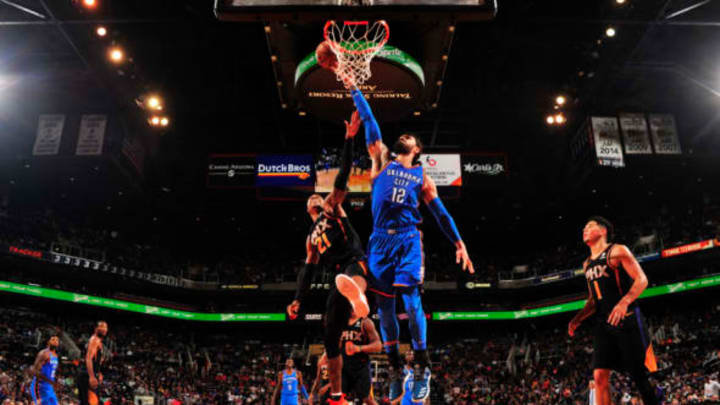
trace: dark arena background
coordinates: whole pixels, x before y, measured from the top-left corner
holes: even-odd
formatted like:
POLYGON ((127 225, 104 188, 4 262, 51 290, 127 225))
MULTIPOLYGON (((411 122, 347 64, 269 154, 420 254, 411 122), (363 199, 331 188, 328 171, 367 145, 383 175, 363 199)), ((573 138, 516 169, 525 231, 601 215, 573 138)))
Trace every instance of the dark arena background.
MULTIPOLYGON (((327 21, 387 21, 389 36, 368 65, 372 76, 358 85, 380 126, 383 141, 393 152, 400 134, 413 133, 425 145, 418 159, 425 177, 417 206, 377 193, 390 169, 373 178, 364 125, 355 137, 344 209, 367 254, 369 316, 386 349, 369 355, 371 396, 377 404, 607 405, 644 403, 636 375, 614 368, 606 385, 595 369, 636 342, 631 337, 617 338, 612 349, 598 349, 598 331, 615 328, 601 309, 610 287, 621 316, 637 318, 648 360, 654 351, 655 371, 640 376, 656 390, 646 404, 719 404, 720 327, 720 1, 705 0, 0 0, 0 405, 55 404, 305 404, 317 375, 318 360, 328 343, 327 296, 336 293, 337 266, 319 266, 311 276, 297 315, 288 309, 306 272, 306 240, 321 255, 330 244, 307 237, 313 224, 306 201, 315 192, 327 197, 343 170, 345 124, 358 102, 315 54, 327 21), (387 315, 390 294, 376 294, 373 236, 393 237, 397 231, 374 224, 374 204, 394 214, 420 211, 416 273, 424 282, 416 286, 396 285, 395 314, 387 315), (392 364, 394 346, 402 357, 417 348, 406 392, 395 402, 390 389, 400 370, 392 364), (476 273, 470 274, 458 264, 449 218, 455 223, 476 273), (288 357, 304 378, 287 394, 283 375, 288 357), (420 203, 431 179, 449 216, 443 218, 435 203, 420 203), (569 334, 590 295, 597 311, 569 334), (413 346, 421 323, 427 323, 426 351, 413 346), (598 214, 614 224, 614 237, 608 241, 608 226, 588 219, 598 214), (52 336, 59 336, 56 370, 54 354, 44 349, 52 336), (398 318, 399 346, 385 332, 398 318), (410 290, 420 294, 415 308, 403 300, 410 290), (587 258, 606 261, 584 272, 587 258), (108 324, 107 334, 95 331, 101 320, 108 324), (430 358, 424 381, 421 357, 430 358)), ((363 397, 348 390, 342 400, 312 395, 313 404, 362 403, 363 397)), ((396 264, 414 257, 401 249, 385 255, 396 264)), ((342 374, 343 385, 361 378, 342 374)), ((344 342, 345 364, 353 361, 344 342)), ((358 42, 362 50, 376 42, 358 42)))

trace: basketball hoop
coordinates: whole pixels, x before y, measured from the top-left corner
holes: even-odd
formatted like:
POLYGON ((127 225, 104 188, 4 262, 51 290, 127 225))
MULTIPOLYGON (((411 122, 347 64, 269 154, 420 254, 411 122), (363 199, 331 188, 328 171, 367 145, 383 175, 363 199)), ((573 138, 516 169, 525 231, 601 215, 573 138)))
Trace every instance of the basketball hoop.
POLYGON ((344 21, 341 25, 330 19, 324 26, 324 36, 337 58, 337 67, 335 71, 338 80, 342 82, 347 89, 352 89, 362 84, 371 77, 370 63, 373 58, 382 49, 389 39, 389 26, 385 20, 377 21, 371 24, 367 21, 344 21))

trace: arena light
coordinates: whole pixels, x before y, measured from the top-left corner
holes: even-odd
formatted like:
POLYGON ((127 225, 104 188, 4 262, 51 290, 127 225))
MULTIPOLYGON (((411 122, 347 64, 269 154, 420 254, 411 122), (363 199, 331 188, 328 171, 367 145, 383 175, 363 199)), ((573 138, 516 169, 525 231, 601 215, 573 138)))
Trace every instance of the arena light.
POLYGON ((307 115, 307 114, 304 110, 300 110, 299 112, 298 110, 298 115, 303 117, 307 115))
POLYGON ((123 62, 125 58, 125 57, 124 53, 122 49, 118 47, 113 47, 109 49, 108 56, 110 60, 114 63, 119 64, 123 62))
POLYGON ((566 100, 564 96, 562 95, 558 95, 555 100, 556 104, 559 106, 561 106, 565 104, 566 100))
POLYGON ((162 110, 162 101, 158 96, 154 95, 147 98, 146 103, 147 107, 151 109, 158 110, 162 110))
POLYGON ((611 38, 615 36, 616 35, 616 31, 614 27, 608 27, 605 32, 606 36, 611 38))
POLYGON ((96 0, 82 0, 82 4, 85 8, 90 9, 94 9, 97 7, 98 3, 96 0))
POLYGON ((160 120, 160 125, 164 127, 167 127, 169 124, 169 119, 166 117, 162 117, 160 120))
POLYGON ((565 123, 566 121, 566 117, 561 113, 554 115, 554 121, 559 125, 561 125, 565 123))
POLYGON ((150 122, 150 124, 154 126, 158 126, 160 123, 160 117, 156 116, 154 116, 149 120, 150 122))
POLYGON ((555 117, 551 115, 550 115, 546 117, 546 120, 547 124, 552 125, 555 123, 555 117))
POLYGON ((626 0, 616 0, 616 2, 618 5, 622 5, 626 3, 626 0))
POLYGON ((96 29, 96 34, 100 37, 105 37, 107 34, 107 29, 103 26, 98 26, 96 29))

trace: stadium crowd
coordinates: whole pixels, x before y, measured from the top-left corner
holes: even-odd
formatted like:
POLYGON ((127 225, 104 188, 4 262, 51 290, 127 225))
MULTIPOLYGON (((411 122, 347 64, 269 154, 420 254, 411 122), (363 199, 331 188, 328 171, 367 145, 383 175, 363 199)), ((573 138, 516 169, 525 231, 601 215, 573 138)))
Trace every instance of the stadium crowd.
MULTIPOLYGON (((175 249, 159 236, 147 235, 139 241, 132 233, 110 229, 96 229, 75 223, 54 214, 51 209, 39 212, 15 211, 0 207, 0 243, 45 251, 52 251, 106 262, 134 270, 227 284, 258 284, 294 281, 304 259, 302 242, 306 226, 304 219, 293 217, 288 232, 298 235, 276 243, 286 243, 282 249, 245 236, 242 243, 233 243, 231 248, 222 249, 213 241, 212 259, 191 257, 187 251, 175 249)), ((662 249, 718 237, 720 226, 720 203, 710 198, 699 201, 688 202, 682 209, 662 205, 658 210, 640 215, 634 212, 616 219, 617 240, 632 247, 637 255, 656 253, 662 249)), ((578 241, 561 243, 551 248, 541 245, 535 249, 524 249, 512 255, 472 250, 482 248, 469 244, 480 278, 490 282, 500 279, 526 278, 577 268, 586 255, 586 248, 578 241)), ((453 250, 442 243, 427 243, 426 248, 426 280, 439 281, 454 281, 457 277, 453 250)), ((317 282, 329 280, 331 275, 319 273, 317 282)), ((472 240, 474 233, 483 231, 479 228, 467 233, 472 240)))
MULTIPOLYGON (((109 336, 105 339, 107 363, 103 367, 104 380, 101 397, 112 404, 134 403, 136 397, 152 397, 155 404, 268 404, 276 381, 276 374, 287 355, 292 355, 306 376, 305 382, 309 387, 315 374, 305 350, 299 345, 262 343, 258 341, 243 341, 239 334, 203 336, 177 331, 111 321, 109 336)), ((482 405, 564 405, 587 404, 592 346, 588 325, 576 338, 569 339, 561 322, 552 322, 549 326, 527 322, 519 327, 496 328, 469 339, 446 342, 432 347, 434 372, 432 404, 482 405)), ((649 317, 660 369, 656 376, 666 393, 667 404, 692 404, 704 401, 704 387, 720 369, 720 304, 716 306, 676 313, 662 311, 649 317)), ((65 404, 74 404, 74 366, 71 360, 76 359, 93 329, 93 322, 62 320, 24 309, 2 309, 0 313, 0 404, 27 403, 23 390, 27 368, 49 334, 61 332, 60 400, 65 404)), ((613 396, 616 404, 638 403, 628 378, 613 377, 613 396)), ((387 380, 381 364, 375 383, 380 403, 387 403, 387 380)))

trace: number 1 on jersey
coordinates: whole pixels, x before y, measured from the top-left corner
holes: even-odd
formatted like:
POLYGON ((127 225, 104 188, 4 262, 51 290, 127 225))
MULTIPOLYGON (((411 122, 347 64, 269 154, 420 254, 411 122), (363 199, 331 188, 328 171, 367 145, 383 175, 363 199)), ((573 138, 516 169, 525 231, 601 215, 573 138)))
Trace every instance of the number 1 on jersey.
POLYGON ((403 188, 393 187, 392 202, 401 204, 404 203, 406 194, 406 190, 403 188))

